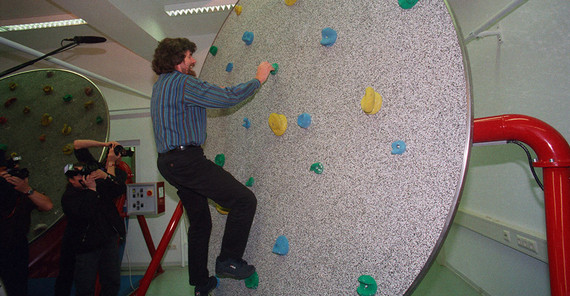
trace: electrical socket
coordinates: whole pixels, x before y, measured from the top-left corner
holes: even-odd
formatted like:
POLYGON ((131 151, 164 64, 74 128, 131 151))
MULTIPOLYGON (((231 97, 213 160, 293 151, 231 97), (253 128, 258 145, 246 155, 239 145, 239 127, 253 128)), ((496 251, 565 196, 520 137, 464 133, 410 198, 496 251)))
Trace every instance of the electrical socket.
POLYGON ((503 237, 504 241, 508 242, 512 242, 511 241, 510 231, 506 230, 503 230, 503 237))
POLYGON ((535 253, 538 253, 538 250, 536 241, 522 236, 521 235, 517 235, 517 242, 518 246, 531 251, 535 253))

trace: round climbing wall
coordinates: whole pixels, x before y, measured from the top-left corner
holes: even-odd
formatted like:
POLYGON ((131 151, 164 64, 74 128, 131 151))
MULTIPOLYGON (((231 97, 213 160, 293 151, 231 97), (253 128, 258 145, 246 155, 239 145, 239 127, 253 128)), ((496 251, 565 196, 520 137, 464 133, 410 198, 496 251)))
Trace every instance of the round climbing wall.
MULTIPOLYGON (((241 281, 223 280, 215 295, 356 295, 360 276, 366 275, 373 279, 372 284, 363 279, 361 289, 369 290, 377 286, 376 295, 409 295, 426 272, 445 238, 458 204, 468 161, 472 115, 468 69, 462 50, 461 38, 445 1, 423 0, 414 5, 405 1, 338 1, 300 0, 290 6, 283 0, 240 0, 223 25, 204 64, 199 78, 223 86, 235 85, 253 78, 258 64, 263 61, 277 64, 278 69, 253 97, 230 109, 209 111, 206 150, 207 158, 214 160, 220 153, 225 156, 224 168, 249 187, 258 198, 258 208, 244 259, 256 266, 259 279, 257 289, 247 289, 241 281), (290 245, 288 253, 281 255, 272 252, 278 236, 284 236, 290 245)), ((214 223, 209 262, 212 272, 219 250, 226 217, 211 207, 214 223)))
MULTIPOLYGON (((21 157, 20 167, 30 170, 29 184, 32 188, 49 196, 53 201, 54 209, 48 212, 32 211, 31 231, 28 236, 30 240, 36 238, 63 216, 60 200, 67 183, 64 173, 64 165, 77 162, 73 152, 73 140, 78 139, 91 139, 101 141, 107 141, 109 130, 108 107, 100 91, 95 84, 83 76, 67 70, 51 69, 43 69, 18 73, 0 79, 0 98, 4 103, 0 110, 0 144, 7 145, 7 155, 15 154, 21 157)), ((102 154, 102 148, 90 150, 96 158, 102 154)))

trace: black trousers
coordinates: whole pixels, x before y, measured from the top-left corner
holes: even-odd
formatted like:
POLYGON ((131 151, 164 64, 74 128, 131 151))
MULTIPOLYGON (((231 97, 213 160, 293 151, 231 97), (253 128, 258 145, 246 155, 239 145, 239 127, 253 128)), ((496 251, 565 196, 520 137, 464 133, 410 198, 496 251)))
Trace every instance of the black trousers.
POLYGON ((8 296, 27 296, 28 278, 29 245, 26 237, 22 237, 10 250, 3 250, 0 254, 0 277, 4 284, 8 296))
POLYGON ((99 278, 101 289, 100 295, 111 296, 117 296, 120 288, 120 262, 118 242, 118 236, 110 240, 97 249, 87 253, 76 254, 75 261, 74 279, 76 290, 76 296, 90 296, 95 295, 97 274, 99 278))
POLYGON ((73 277, 75 266, 75 249, 74 247, 70 228, 66 226, 62 241, 59 264, 59 271, 58 275, 56 279, 54 295, 57 296, 70 296, 73 284, 73 277))
POLYGON ((256 197, 248 188, 238 181, 229 173, 222 168, 206 158, 201 147, 192 147, 182 151, 173 151, 159 154, 157 162, 159 171, 166 180, 178 190, 177 194, 182 202, 190 222, 188 233, 188 249, 189 281, 190 285, 202 285, 207 282, 209 275, 207 267, 209 241, 212 227, 210 211, 207 198, 211 199, 222 207, 231 209, 227 218, 221 248, 220 256, 241 259, 244 253, 247 243, 257 204, 256 197))

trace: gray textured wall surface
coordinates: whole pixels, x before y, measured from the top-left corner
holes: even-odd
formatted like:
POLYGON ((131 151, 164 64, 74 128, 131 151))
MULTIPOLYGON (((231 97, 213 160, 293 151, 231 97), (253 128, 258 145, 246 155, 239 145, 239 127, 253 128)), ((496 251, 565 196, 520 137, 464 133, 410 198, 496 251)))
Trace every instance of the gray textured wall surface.
MULTIPOLYGON (((425 0, 408 10, 401 9, 396 1, 299 1, 290 7, 281 0, 249 0, 237 2, 244 8, 241 15, 231 12, 213 44, 219 48, 217 54, 206 59, 200 78, 225 87, 252 79, 259 63, 265 60, 280 65, 277 75, 271 76, 255 96, 230 109, 209 111, 206 156, 212 160, 222 152, 226 157, 224 168, 245 183, 251 176, 256 180, 251 189, 258 197, 258 209, 244 259, 256 266, 260 278, 257 290, 248 289, 239 281, 223 280, 215 295, 356 295, 359 275, 371 275, 378 284, 378 295, 404 295, 437 250, 455 212, 465 173, 470 141, 471 107, 467 69, 452 18, 443 1, 425 0), (369 116, 361 110, 360 101, 369 85, 383 96, 383 106, 378 113, 369 116), (288 121, 288 128, 282 136, 276 136, 267 124, 270 113, 284 114, 288 121), (272 253, 273 244, 279 235, 286 235, 290 244, 290 252, 283 257, 272 253), (320 45, 321 31, 325 26, 336 30, 338 38, 334 45, 327 47, 320 45), (297 116, 308 112, 312 117, 312 125, 305 129, 297 126, 297 116), (397 139, 405 142, 408 150, 400 155, 393 155, 391 145, 397 139), (325 167, 322 175, 311 172, 309 167, 318 161, 325 167), (246 30, 254 33, 253 43, 247 46, 241 39, 246 30), (244 116, 252 122, 249 130, 242 126, 244 116), (234 63, 234 71, 226 72, 226 64, 234 63)), ((209 261, 212 272, 219 249, 226 218, 212 209, 214 224, 209 261)))

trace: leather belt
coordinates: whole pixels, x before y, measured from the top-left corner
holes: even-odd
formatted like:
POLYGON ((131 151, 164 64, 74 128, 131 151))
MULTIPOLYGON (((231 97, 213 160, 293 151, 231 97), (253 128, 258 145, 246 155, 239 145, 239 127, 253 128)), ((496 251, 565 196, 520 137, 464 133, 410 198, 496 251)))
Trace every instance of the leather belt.
POLYGON ((197 148, 201 146, 189 145, 182 145, 178 146, 175 146, 177 147, 164 153, 162 154, 165 154, 180 151, 184 151, 193 148, 197 148))
POLYGON ((199 147, 200 146, 188 145, 180 145, 182 146, 178 146, 174 149, 170 151, 183 151, 188 149, 193 148, 199 147))

